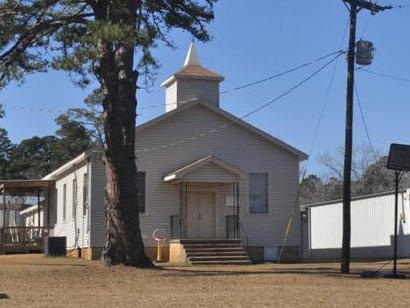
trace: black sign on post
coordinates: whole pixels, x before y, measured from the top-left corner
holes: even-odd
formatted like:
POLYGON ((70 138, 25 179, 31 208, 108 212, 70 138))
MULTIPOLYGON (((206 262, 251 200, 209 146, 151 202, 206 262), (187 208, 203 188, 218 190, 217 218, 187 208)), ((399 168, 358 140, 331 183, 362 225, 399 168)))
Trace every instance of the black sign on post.
POLYGON ((400 177, 400 173, 404 171, 410 171, 410 145, 396 144, 391 144, 387 165, 387 169, 395 170, 395 198, 394 233, 394 237, 393 274, 392 278, 403 278, 402 275, 397 273, 397 250, 398 216, 398 198, 400 177))
POLYGON ((388 157, 387 168, 392 170, 401 171, 410 171, 410 145, 396 144, 391 144, 389 155, 388 157))

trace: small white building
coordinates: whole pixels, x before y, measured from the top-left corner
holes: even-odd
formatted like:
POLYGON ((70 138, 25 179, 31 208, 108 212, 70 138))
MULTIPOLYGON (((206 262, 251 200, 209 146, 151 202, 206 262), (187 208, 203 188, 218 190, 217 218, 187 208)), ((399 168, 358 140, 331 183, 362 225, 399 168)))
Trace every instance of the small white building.
POLYGON ((4 205, 0 203, 0 227, 3 227, 4 221, 7 221, 6 226, 14 227, 16 226, 20 226, 24 224, 24 220, 22 218, 20 214, 20 210, 21 206, 19 205, 11 205, 9 204, 6 209, 6 211, 4 211, 4 205), (6 217, 2 216, 6 215, 6 217))
MULTIPOLYGON (((275 260, 282 243, 291 211, 295 204, 299 179, 299 163, 307 158, 306 154, 227 112, 220 107, 219 84, 225 78, 201 66, 193 44, 191 45, 184 66, 162 84, 166 92, 166 112, 157 118, 136 127, 136 155, 138 191, 141 230, 147 253, 151 258, 155 258, 156 244, 152 236, 154 230, 161 229, 176 243, 181 240, 221 240, 238 238, 254 260, 263 260, 265 255, 275 260)), ((104 200, 105 174, 98 150, 84 153, 42 179, 54 181, 50 219, 51 233, 56 236, 67 236, 67 248, 88 258, 99 258, 104 242, 105 220, 105 204, 104 200)), ((299 219, 283 247, 288 257, 297 258, 299 242, 299 219)), ((172 250, 167 247, 166 256, 172 250)))
POLYGON ((40 216, 39 213, 39 208, 38 204, 32 205, 19 212, 21 219, 21 226, 30 227, 44 226, 45 224, 44 217, 45 219, 44 210, 44 204, 40 203, 40 216))
MULTIPOLYGON (((389 192, 378 194, 353 198, 351 204, 351 259, 390 259, 393 255, 393 247, 395 200, 395 192, 389 192)), ((301 239, 304 259, 309 260, 336 260, 340 259, 342 239, 342 200, 302 205, 302 228, 301 239)), ((398 244, 398 256, 402 258, 410 258, 410 189, 399 191, 398 244)))

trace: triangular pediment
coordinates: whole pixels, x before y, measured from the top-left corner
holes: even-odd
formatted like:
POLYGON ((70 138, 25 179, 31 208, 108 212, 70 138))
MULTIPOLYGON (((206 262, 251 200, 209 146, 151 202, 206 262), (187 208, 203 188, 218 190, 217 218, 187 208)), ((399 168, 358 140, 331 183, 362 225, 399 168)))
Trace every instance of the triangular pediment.
POLYGON ((228 163, 212 155, 204 157, 179 168, 169 173, 163 178, 164 182, 169 182, 173 183, 178 182, 209 182, 218 183, 235 182, 246 177, 246 173, 239 168, 228 163))

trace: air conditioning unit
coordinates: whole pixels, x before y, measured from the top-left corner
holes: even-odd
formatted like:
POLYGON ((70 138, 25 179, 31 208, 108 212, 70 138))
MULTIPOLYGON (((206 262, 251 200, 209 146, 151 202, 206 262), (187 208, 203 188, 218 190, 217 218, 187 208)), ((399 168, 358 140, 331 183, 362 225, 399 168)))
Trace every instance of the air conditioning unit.
POLYGON ((65 256, 66 254, 66 241, 67 243, 66 237, 61 237, 49 236, 44 238, 44 254, 47 256, 65 256))

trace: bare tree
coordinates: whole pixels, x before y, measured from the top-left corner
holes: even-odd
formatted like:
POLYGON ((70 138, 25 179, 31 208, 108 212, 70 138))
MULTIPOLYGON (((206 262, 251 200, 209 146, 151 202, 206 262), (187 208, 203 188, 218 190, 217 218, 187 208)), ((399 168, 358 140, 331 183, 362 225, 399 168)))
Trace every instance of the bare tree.
MULTIPOLYGON (((382 155, 380 150, 374 150, 369 145, 363 144, 358 146, 354 147, 353 153, 352 170, 352 195, 357 196, 378 193, 388 191, 394 189, 394 173, 386 168, 387 159, 386 155, 382 155)), ((340 146, 334 153, 326 152, 319 157, 319 162, 328 169, 328 180, 321 179, 324 186, 328 185, 331 190, 339 185, 343 179, 343 161, 344 149, 340 146)), ((402 187, 408 187, 409 183, 408 175, 404 175, 401 184, 402 187)), ((328 190, 328 194, 324 193, 321 195, 326 198, 331 196, 335 197, 336 193, 330 193, 330 195, 328 190)))

